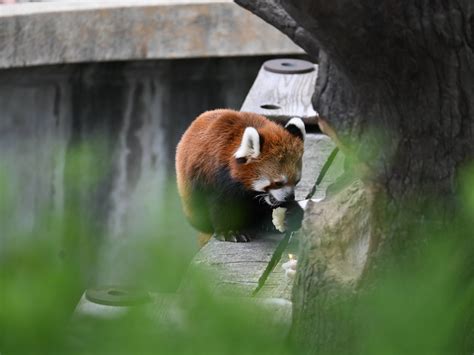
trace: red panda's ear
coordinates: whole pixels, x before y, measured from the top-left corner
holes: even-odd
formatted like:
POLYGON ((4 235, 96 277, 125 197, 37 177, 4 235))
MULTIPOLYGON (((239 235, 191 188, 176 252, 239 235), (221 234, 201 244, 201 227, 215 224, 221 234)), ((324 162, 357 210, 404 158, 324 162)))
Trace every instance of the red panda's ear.
POLYGON ((257 159, 260 154, 261 144, 260 140, 260 136, 257 130, 253 127, 247 127, 244 132, 241 141, 240 145, 238 149, 234 155, 238 163, 246 163, 253 159, 257 159))
POLYGON ((306 132, 304 123, 301 118, 295 117, 291 119, 290 119, 286 125, 285 126, 286 130, 290 132, 294 136, 298 137, 304 141, 305 140, 306 132))

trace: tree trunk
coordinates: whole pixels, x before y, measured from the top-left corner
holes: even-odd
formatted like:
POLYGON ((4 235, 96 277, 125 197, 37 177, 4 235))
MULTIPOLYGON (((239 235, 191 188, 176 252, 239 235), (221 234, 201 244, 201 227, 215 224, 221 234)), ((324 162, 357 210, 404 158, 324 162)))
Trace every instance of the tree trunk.
MULTIPOLYGON (((421 257, 438 234, 454 217, 458 207, 458 172, 474 155, 474 3, 470 0, 355 1, 343 0, 270 0, 266 1, 234 0, 280 29, 314 57, 318 56, 320 68, 313 99, 314 108, 335 133, 339 142, 353 159, 356 177, 321 205, 312 205, 307 209, 297 278, 294 289, 294 339, 305 343, 310 351, 336 352, 355 348, 362 320, 357 318, 361 296, 378 287, 388 264, 410 272, 414 260, 421 257), (420 232, 429 228, 429 233, 420 232)), ((472 335, 459 334, 457 348, 473 352, 472 335)), ((474 244, 470 236, 460 235, 457 241, 457 248, 474 244)), ((472 272, 466 272, 463 280, 469 287, 473 280, 472 272)), ((472 246, 464 249, 466 260, 473 260, 472 246)), ((474 317, 466 314, 465 327, 473 323, 474 317)), ((375 308, 364 308, 364 312, 375 312, 375 308)), ((415 292, 407 284, 406 292, 415 292)), ((454 231, 449 237, 454 240, 454 231)))

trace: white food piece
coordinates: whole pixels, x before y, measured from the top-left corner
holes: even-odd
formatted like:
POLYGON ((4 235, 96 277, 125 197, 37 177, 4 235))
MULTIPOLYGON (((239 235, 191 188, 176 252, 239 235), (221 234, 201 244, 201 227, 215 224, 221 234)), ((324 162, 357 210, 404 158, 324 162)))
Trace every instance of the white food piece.
MULTIPOLYGON (((279 207, 272 210, 272 222, 277 230, 281 232, 285 232, 286 230, 285 223, 285 219, 287 208, 281 207, 279 207)), ((309 200, 302 200, 297 202, 299 204, 304 210, 309 200)), ((311 201, 315 202, 319 202, 323 200, 324 199, 311 199, 311 201)))
POLYGON ((281 232, 285 232, 286 228, 285 227, 285 217, 287 209, 288 208, 281 207, 277 207, 279 208, 275 208, 272 212, 272 222, 277 230, 281 232))
POLYGON ((281 265, 283 266, 282 267, 285 271, 285 276, 289 278, 294 278, 295 274, 296 274, 297 260, 293 258, 289 258, 291 259, 281 265))
POLYGON ((312 198, 314 199, 307 200, 303 200, 297 201, 300 206, 303 210, 305 210, 309 200, 315 203, 318 203, 324 200, 324 198, 312 198))

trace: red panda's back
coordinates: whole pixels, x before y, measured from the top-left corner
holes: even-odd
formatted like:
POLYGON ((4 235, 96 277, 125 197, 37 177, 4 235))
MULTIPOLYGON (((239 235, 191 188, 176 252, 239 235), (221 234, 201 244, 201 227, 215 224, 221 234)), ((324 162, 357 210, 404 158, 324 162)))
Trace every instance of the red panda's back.
POLYGON ((176 169, 178 189, 181 196, 184 202, 185 212, 189 216, 190 212, 186 208, 186 201, 189 197, 191 193, 191 185, 193 180, 197 178, 206 181, 211 181, 219 169, 227 164, 232 156, 238 148, 240 143, 240 139, 245 128, 249 126, 258 127, 265 125, 266 121, 259 116, 251 113, 245 113, 221 109, 206 112, 197 117, 183 135, 177 147, 176 158, 176 169))

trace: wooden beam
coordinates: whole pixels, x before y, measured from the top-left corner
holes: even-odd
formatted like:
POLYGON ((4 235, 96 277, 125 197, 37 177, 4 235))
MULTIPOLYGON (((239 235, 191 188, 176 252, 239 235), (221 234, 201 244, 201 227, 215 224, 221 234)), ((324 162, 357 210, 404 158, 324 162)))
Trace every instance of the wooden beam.
MULTIPOLYGON (((291 69, 288 73, 279 73, 271 72, 263 65, 242 106, 241 111, 255 112, 277 121, 284 121, 292 117, 298 117, 302 118, 306 125, 316 125, 316 111, 312 108, 311 98, 313 93, 318 72, 318 66, 311 64, 313 70, 303 73, 291 73, 291 69)), ((293 62, 290 60, 281 60, 281 64, 293 62)))

